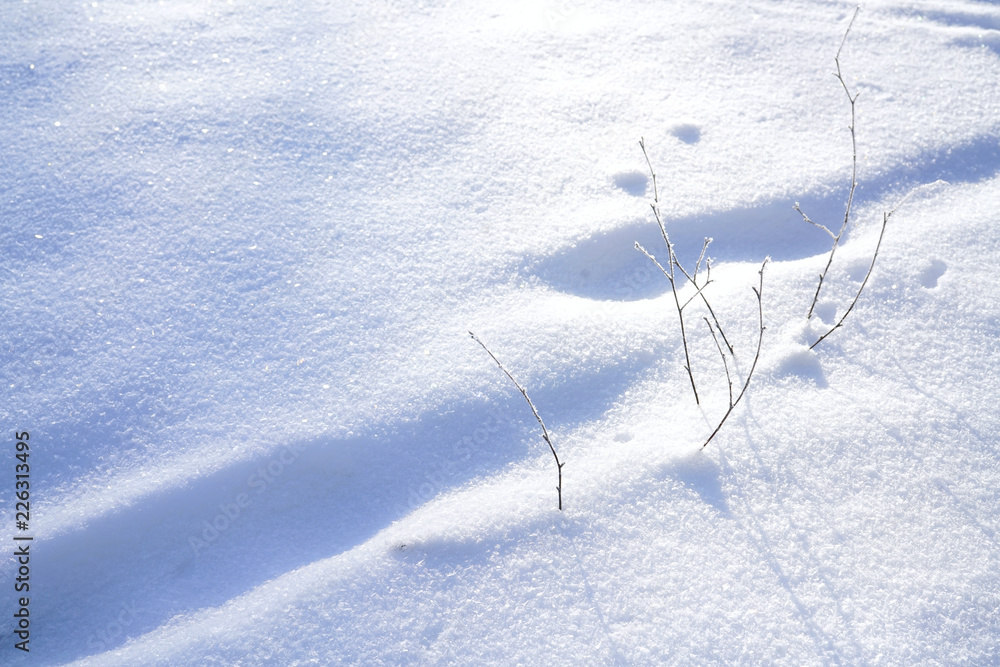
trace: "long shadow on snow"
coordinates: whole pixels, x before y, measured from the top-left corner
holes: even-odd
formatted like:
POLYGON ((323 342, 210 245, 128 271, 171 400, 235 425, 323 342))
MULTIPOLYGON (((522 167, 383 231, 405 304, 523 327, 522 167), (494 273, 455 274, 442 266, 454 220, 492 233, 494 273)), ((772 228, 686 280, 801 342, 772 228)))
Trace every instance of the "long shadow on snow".
MULTIPOLYGON (((351 549, 437 494, 500 471, 510 463, 545 454, 533 417, 516 390, 497 381, 498 401, 470 400, 442 412, 429 412, 388 429, 345 438, 322 436, 295 443, 149 496, 112 514, 90 519, 82 516, 79 529, 34 542, 32 564, 41 575, 33 586, 33 645, 53 651, 46 658, 68 661, 114 648, 128 639, 156 629, 175 616, 220 605, 283 573, 351 549)), ((581 372, 562 383, 539 386, 533 396, 555 434, 605 411, 647 366, 637 362, 603 372, 581 372), (572 394, 573 401, 558 398, 572 394)), ((6 665, 19 662, 11 642, 4 642, 0 658, 6 665)), ((14 572, 7 567, 0 586, 12 588, 14 572)), ((14 627, 8 620, 0 632, 9 639, 14 627)), ((493 369, 486 359, 483 373, 493 369)))
MULTIPOLYGON (((713 238, 708 255, 729 262, 760 262, 768 254, 775 260, 795 260, 826 253, 830 246, 830 237, 805 222, 792 206, 797 200, 810 218, 836 230, 842 221, 849 183, 843 182, 822 193, 809 193, 795 197, 779 197, 753 206, 666 219, 664 223, 682 263, 692 270, 706 237, 713 238)), ((656 267, 633 246, 638 241, 665 266, 666 247, 651 212, 620 227, 582 239, 554 253, 528 258, 520 273, 537 277, 557 290, 592 299, 625 301, 653 298, 668 291, 669 284, 656 267)), ((1000 171, 1000 140, 994 136, 984 136, 961 145, 943 148, 902 163, 875 177, 861 175, 856 193, 855 210, 867 201, 886 199, 889 206, 893 195, 900 195, 915 185, 942 179, 955 183, 976 182, 993 177, 1000 171)))
MULTIPOLYGON (((964 9, 960 8, 956 11, 931 10, 921 7, 919 11, 915 9, 899 9, 894 12, 902 15, 907 18, 919 18, 927 27, 938 23, 937 28, 943 35, 951 36, 951 43, 970 49, 988 48, 1000 55, 1000 40, 997 33, 1000 29, 1000 16, 989 13, 986 6, 980 7, 973 5, 964 9)), ((982 3, 988 5, 994 3, 982 3)))

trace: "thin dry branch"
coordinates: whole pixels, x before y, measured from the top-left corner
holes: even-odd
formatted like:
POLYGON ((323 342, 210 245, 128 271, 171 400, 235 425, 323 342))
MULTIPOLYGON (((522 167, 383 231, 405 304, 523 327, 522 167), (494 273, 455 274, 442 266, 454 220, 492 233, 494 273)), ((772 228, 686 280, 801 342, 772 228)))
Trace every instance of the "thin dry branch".
POLYGON ((639 143, 651 174, 654 190, 654 202, 658 202, 658 192, 655 172, 653 169, 645 147, 644 138, 640 137, 639 143))
MULTIPOLYGON (((714 310, 706 298, 702 293, 702 300, 710 314, 714 323, 726 346, 729 350, 731 354, 735 354, 734 347, 730 344, 714 310)), ((706 286, 711 282, 710 278, 706 282, 706 286)), ((710 264, 708 274, 710 276, 710 264)))
POLYGON ((832 263, 836 251, 849 223, 857 184, 857 152, 855 127, 856 111, 856 101, 860 93, 852 95, 850 90, 842 75, 840 60, 840 56, 854 22, 861 7, 857 7, 845 33, 840 46, 835 57, 836 71, 835 76, 839 81, 850 103, 851 117, 850 129, 852 148, 852 170, 851 183, 843 221, 836 235, 827 227, 811 220, 796 204, 795 208, 801 214, 805 221, 822 229, 833 237, 833 244, 825 267, 820 276, 814 296, 807 315, 807 320, 812 317, 826 277, 832 263))
POLYGON ((870 265, 862 282, 854 298, 849 306, 835 325, 811 345, 809 349, 814 348, 837 329, 841 327, 844 321, 853 309, 858 301, 873 271, 883 238, 890 218, 914 193, 923 188, 943 182, 939 180, 934 182, 915 187, 908 192, 890 211, 883 213, 883 221, 870 265))
MULTIPOLYGON (((646 149, 644 138, 640 138, 639 144, 644 156, 652 178, 654 190, 654 202, 650 205, 669 254, 669 273, 664 271, 670 280, 675 293, 675 300, 679 303, 676 293, 676 285, 674 281, 674 267, 676 266, 697 291, 696 295, 700 295, 728 349, 733 353, 734 348, 729 342, 724 330, 707 298, 701 291, 711 280, 710 272, 711 268, 710 260, 706 263, 708 274, 706 284, 700 287, 697 282, 697 274, 712 239, 706 238, 693 275, 688 272, 679 261, 662 220, 659 209, 657 178, 646 149)), ((699 401, 695 390, 696 403, 699 401)), ((690 370, 690 360, 687 365, 690 370)))
MULTIPOLYGON (((670 283, 678 315, 685 358, 685 369, 687 370, 694 395, 696 403, 700 405, 700 401, 692 371, 686 333, 683 311, 684 307, 680 303, 677 290, 675 277, 673 273, 674 261, 668 265, 672 268, 669 272, 647 251, 637 241, 634 246, 652 261, 661 271, 667 278, 670 283)), ((673 254, 671 250, 671 259, 673 260, 673 254)))
POLYGON ((470 331, 469 334, 476 342, 480 344, 503 372, 511 381, 520 392, 525 399, 541 427, 543 438, 549 447, 557 465, 558 475, 558 483, 556 487, 558 498, 558 509, 562 511, 562 499, 561 495, 562 479, 562 468, 565 464, 560 461, 543 421, 526 391, 503 365, 499 360, 479 338, 475 334, 470 331))
POLYGON ((745 394, 752 378, 755 369, 760 357, 762 340, 765 329, 763 322, 762 298, 764 269, 770 258, 768 257, 763 262, 759 272, 759 287, 752 288, 756 296, 758 302, 759 324, 759 337, 756 352, 753 361, 741 390, 735 400, 731 399, 729 407, 719 423, 711 434, 702 446, 703 449, 713 440, 728 418, 745 394))
POLYGON ((697 279, 697 275, 702 263, 705 258, 708 246, 709 246, 713 239, 708 237, 705 237, 703 247, 696 263, 695 268, 693 274, 693 280, 696 284, 697 279))
POLYGON ((812 220, 802 211, 798 202, 796 202, 794 206, 795 210, 800 213, 805 222, 813 225, 827 233, 832 239, 836 240, 837 236, 824 225, 816 222, 812 220))
POLYGON ((813 349, 837 329, 841 327, 846 318, 854 308, 862 292, 866 285, 874 267, 887 225, 891 213, 884 213, 882 226, 869 268, 859 288, 857 293, 849 306, 835 325, 812 344, 809 349, 813 349))
POLYGON ((714 329, 706 316, 703 318, 706 323, 716 345, 722 359, 724 366, 727 380, 729 396, 729 405, 733 406, 733 384, 728 366, 728 362, 720 344, 714 329))
POLYGON ((682 308, 686 308, 695 298, 702 295, 702 291, 712 282, 707 280, 705 284, 697 288, 696 292, 689 297, 687 301, 683 304, 682 308))
POLYGON ((695 297, 699 297, 709 312, 717 329, 730 353, 734 351, 714 310, 704 293, 704 289, 711 283, 711 259, 706 259, 707 249, 712 240, 706 237, 695 267, 694 273, 689 273, 679 261, 660 214, 657 178, 646 149, 644 138, 640 138, 639 143, 651 175, 654 191, 654 201, 650 205, 668 252, 667 268, 662 265, 637 242, 634 246, 653 261, 669 281, 677 310, 685 353, 685 368, 688 373, 696 403, 700 405, 700 400, 694 379, 686 334, 686 327, 684 319, 684 310, 695 297), (675 268, 679 270, 696 291, 687 301, 681 305, 675 268), (704 260, 706 266, 707 276, 704 284, 698 285, 697 276, 704 260))
POLYGON ((654 200, 651 206, 655 218, 665 243, 668 249, 670 261, 670 276, 672 282, 673 280, 673 266, 676 262, 676 258, 673 250, 673 246, 670 241, 660 215, 658 193, 657 179, 646 149, 644 138, 641 137, 639 143, 651 175, 654 189, 654 200))
POLYGON ((709 244, 713 240, 707 237, 693 275, 688 273, 676 258, 676 254, 672 253, 676 266, 693 286, 698 290, 694 296, 701 296, 702 301, 709 312, 730 353, 734 353, 734 348, 729 342, 719 321, 709 301, 702 291, 711 281, 710 274, 710 261, 708 264, 707 276, 705 285, 699 286, 697 282, 697 274, 700 264, 709 244))

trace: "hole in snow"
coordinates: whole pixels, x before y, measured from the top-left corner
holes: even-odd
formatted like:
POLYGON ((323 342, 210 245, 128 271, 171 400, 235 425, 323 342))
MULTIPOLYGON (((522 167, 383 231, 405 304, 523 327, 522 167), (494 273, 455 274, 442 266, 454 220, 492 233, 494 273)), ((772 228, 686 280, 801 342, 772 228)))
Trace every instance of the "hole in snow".
POLYGON ((634 196, 643 196, 647 192, 649 178, 645 173, 638 171, 627 171, 614 174, 613 178, 613 182, 616 187, 634 196))
POLYGON ((832 325, 834 323, 836 315, 836 305, 831 302, 819 302, 814 309, 814 315, 820 318, 821 322, 828 325, 832 325))
POLYGON ((683 142, 689 144, 694 144, 700 141, 701 135, 701 130, 697 125, 689 123, 684 123, 675 126, 670 130, 671 134, 683 142))
POLYGON ((920 276, 920 282, 924 287, 929 289, 937 287, 939 279, 947 271, 947 265, 943 261, 935 259, 930 262, 930 265, 922 270, 920 276))

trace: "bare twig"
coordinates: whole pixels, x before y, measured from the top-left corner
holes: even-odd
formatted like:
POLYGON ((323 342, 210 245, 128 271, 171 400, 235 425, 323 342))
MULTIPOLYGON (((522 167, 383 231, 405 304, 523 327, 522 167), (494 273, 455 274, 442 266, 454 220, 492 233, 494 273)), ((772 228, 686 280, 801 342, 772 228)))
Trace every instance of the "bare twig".
POLYGON ((728 409, 715 429, 702 446, 702 448, 706 447, 714 438, 745 394, 749 385, 760 356, 762 340, 765 329, 763 322, 762 298, 764 269, 770 258, 765 258, 759 272, 759 287, 752 288, 756 296, 758 302, 759 322, 759 337, 756 352, 753 361, 741 390, 735 400, 731 399, 728 409))
POLYGON ((835 325, 812 344, 809 349, 813 349, 821 342, 837 329, 841 327, 844 321, 856 304, 873 270, 884 235, 889 217, 891 216, 891 212, 883 214, 883 222, 878 239, 869 268, 852 302, 835 325))
POLYGON ((701 296, 703 291, 710 283, 708 280, 705 284, 697 288, 696 292, 689 297, 687 301, 683 304, 682 308, 686 308, 696 297, 701 296))
POLYGON ((845 32, 840 46, 835 57, 836 71, 835 75, 839 81, 850 103, 851 117, 850 129, 852 148, 852 172, 850 189, 845 209, 844 219, 839 230, 836 235, 826 226, 813 222, 797 205, 795 207, 806 221, 826 231, 833 239, 833 243, 826 266, 820 276, 814 296, 807 315, 807 319, 811 319, 827 274, 832 263, 837 248, 848 226, 853 205, 853 201, 857 184, 857 154, 855 124, 856 101, 860 93, 852 95, 848 86, 843 78, 839 59, 851 29, 860 9, 858 6, 845 32))
POLYGON ((543 438, 549 447, 557 465, 558 475, 558 483, 556 487, 558 498, 558 508, 561 512, 562 508, 561 488, 562 486, 562 468, 565 464, 560 461, 543 421, 528 395, 526 391, 503 365, 498 359, 476 335, 470 331, 469 333, 473 340, 480 344, 489 355, 520 392, 525 399, 541 427, 543 438))
MULTIPOLYGON (((685 277, 696 289, 696 295, 700 295, 704 304, 709 311, 715 324, 726 345, 732 354, 734 348, 729 342, 724 330, 707 298, 701 290, 711 281, 710 272, 711 268, 710 259, 707 263, 708 277, 705 285, 699 286, 697 282, 697 274, 712 239, 706 238, 693 275, 687 272, 677 257, 661 217, 659 209, 658 190, 656 175, 647 152, 644 138, 640 138, 639 144, 644 156, 652 178, 654 189, 654 202, 650 205, 668 250, 669 258, 669 272, 664 270, 662 266, 658 265, 671 282, 676 302, 680 304, 676 293, 677 287, 674 281, 674 266, 678 268, 685 277)), ((688 371, 690 375, 690 360, 686 358, 688 371)), ((695 389, 696 403, 700 403, 695 389)), ((694 390, 694 382, 692 377, 692 386, 694 390)))
POLYGON ((800 213, 804 221, 817 227, 827 233, 832 239, 836 240, 836 235, 832 232, 824 225, 813 221, 802 211, 797 201, 794 206, 795 210, 800 213))
MULTIPOLYGON (((680 305, 673 268, 676 262, 671 261, 669 265, 671 267, 669 272, 647 251, 637 241, 634 246, 652 261, 661 271, 667 278, 670 283, 678 315, 685 357, 685 369, 687 370, 696 402, 700 406, 700 402, 691 366, 689 351, 687 342, 683 310, 684 306, 680 305)), ((671 249, 671 260, 673 260, 673 254, 671 249)), ((663 235, 666 236, 665 230, 663 235)))
POLYGON ((693 282, 697 282, 697 275, 703 260, 705 259, 706 252, 708 247, 713 239, 708 237, 705 237, 703 247, 696 263, 695 268, 693 274, 693 282))
MULTIPOLYGON (((692 274, 686 271, 678 259, 668 235, 659 210, 658 188, 655 173, 646 149, 645 140, 641 138, 639 143, 653 179, 654 199, 651 208, 668 251, 668 260, 666 268, 639 243, 635 242, 635 247, 653 262, 670 283, 679 320, 687 370, 696 402, 700 403, 691 366, 684 316, 684 310, 696 297, 700 297, 714 321, 715 326, 707 317, 703 317, 722 358, 726 375, 729 395, 728 409, 702 447, 707 446, 720 430, 746 392, 759 359, 764 329, 762 299, 764 269, 770 258, 765 259, 760 269, 760 287, 752 289, 757 297, 760 329, 756 353, 745 381, 738 395, 734 399, 733 384, 726 354, 716 332, 720 335, 731 355, 735 356, 734 349, 729 342, 719 321, 704 292, 706 287, 711 283, 711 260, 706 257, 708 247, 712 240, 706 237, 692 274), (675 266, 694 288, 695 292, 682 304, 679 297, 675 266), (699 284, 697 278, 703 262, 705 262, 706 276, 704 284, 699 284)), ((854 96, 851 100, 853 110, 854 96)))
POLYGON ((653 169, 645 147, 644 138, 640 137, 639 143, 651 174, 654 190, 654 202, 658 202, 658 193, 655 173, 653 169))
MULTIPOLYGON (((722 326, 706 297, 702 294, 702 299, 714 322, 715 328, 717 329, 730 353, 731 354, 735 354, 734 348, 732 344, 730 344, 722 326)), ((711 261, 710 259, 706 261, 706 285, 711 282, 711 261)))
POLYGON ((670 267, 669 276, 673 284, 673 266, 676 262, 675 254, 659 212, 659 207, 658 190, 655 172, 647 153, 644 138, 641 137, 639 143, 651 175, 654 189, 654 200, 651 207, 662 236, 667 247, 670 261, 668 263, 670 267))
POLYGON ((668 281, 674 281, 670 274, 659 262, 655 257, 651 254, 639 243, 635 241, 634 247, 641 252, 654 263, 661 272, 667 277, 668 281))
POLYGON ((705 303, 715 323, 715 326, 722 337, 723 341, 729 350, 731 354, 735 354, 734 347, 729 342, 714 311, 706 300, 705 303))
POLYGON ((707 325, 719 352, 723 362, 726 374, 729 394, 729 405, 733 406, 733 385, 728 366, 728 362, 717 337, 715 331, 707 317, 703 318, 707 325))
POLYGON ((707 264, 708 267, 706 281, 704 285, 699 286, 694 276, 688 274, 676 259, 676 255, 674 255, 675 259, 675 263, 688 280, 697 290, 694 296, 701 296, 702 301, 712 317, 715 326, 718 330, 730 352, 734 352, 734 347, 730 344, 722 326, 717 317, 714 310, 707 298, 702 291, 711 281, 710 274, 711 264, 707 264))
MULTIPOLYGON (((821 275, 807 318, 811 318, 827 273, 833 260, 834 254, 849 223, 857 180, 857 156, 855 122, 855 103, 859 94, 852 95, 842 75, 839 58, 860 8, 858 6, 845 32, 835 60, 837 70, 835 74, 842 86, 851 106, 851 123, 850 127, 852 146, 852 183, 846 207, 844 220, 838 233, 834 235, 827 227, 811 221, 796 203, 795 208, 802 216, 805 221, 826 231, 833 239, 833 243, 826 267, 821 275)), ((888 212, 883 212, 883 221, 869 267, 857 292, 848 307, 836 323, 809 347, 813 349, 841 326, 856 305, 873 271, 889 220, 893 213, 924 185, 914 188, 888 212)))
POLYGON ((939 180, 934 182, 918 186, 912 189, 889 211, 883 213, 883 221, 878 239, 875 247, 870 265, 864 278, 854 298, 849 306, 835 325, 810 346, 810 350, 814 348, 827 337, 837 329, 841 327, 844 321, 855 306, 873 271, 883 238, 890 218, 911 196, 919 190, 925 187, 943 182, 939 180))

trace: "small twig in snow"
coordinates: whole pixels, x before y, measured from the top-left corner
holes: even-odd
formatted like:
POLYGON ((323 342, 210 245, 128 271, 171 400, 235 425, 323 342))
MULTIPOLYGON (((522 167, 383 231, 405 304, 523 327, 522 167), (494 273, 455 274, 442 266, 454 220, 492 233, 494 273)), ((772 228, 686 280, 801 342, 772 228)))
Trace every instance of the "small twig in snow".
MULTIPOLYGON (((673 268, 675 264, 672 260, 669 265, 671 268, 669 272, 647 251, 637 241, 634 246, 652 261, 661 271, 667 278, 670 283, 678 315, 685 357, 685 369, 687 370, 696 402, 700 406, 700 402, 691 366, 684 319, 683 312, 684 306, 682 306, 679 300, 673 268)), ((671 249, 670 251, 671 259, 673 259, 673 254, 671 249)), ((666 233, 664 230, 664 235, 666 238, 666 233)))
POLYGON ((849 306, 835 325, 812 344, 809 349, 813 349, 821 342, 837 329, 841 327, 844 321, 856 304, 873 270, 884 235, 890 214, 884 213, 882 226, 869 268, 861 284, 857 293, 849 306))
POLYGON ((844 313, 833 327, 824 334, 810 346, 810 350, 814 348, 827 337, 837 329, 841 327, 844 321, 853 309, 858 301, 873 271, 883 238, 890 218, 915 192, 923 188, 943 182, 939 180, 932 183, 921 185, 912 189, 889 211, 883 213, 883 221, 878 239, 873 254, 870 265, 864 278, 854 298, 844 313))
POLYGON ((733 406, 733 385, 728 366, 728 362, 717 337, 715 331, 707 317, 704 318, 704 320, 714 340, 723 362, 727 379, 729 395, 729 406, 733 406))
POLYGON ((730 404, 728 409, 715 429, 702 446, 702 448, 706 447, 714 438, 745 394, 752 378, 756 366, 759 360, 763 335, 765 328, 763 322, 762 298, 764 269, 770 258, 765 258, 763 263, 759 272, 760 279, 758 288, 752 288, 756 296, 758 302, 759 322, 759 337, 755 356, 742 388, 735 400, 730 400, 730 404))
POLYGON ((693 274, 693 282, 697 282, 697 275, 703 260, 705 259, 706 252, 708 247, 713 239, 708 237, 705 237, 703 247, 696 263, 695 268, 693 274))
POLYGON ((525 399, 541 427, 543 438, 549 447, 557 465, 558 475, 558 483, 556 487, 558 498, 558 509, 562 511, 562 499, 561 495, 562 479, 562 468, 565 464, 560 461, 543 421, 526 391, 503 365, 499 360, 475 334, 470 331, 469 333, 473 340, 480 344, 483 348, 496 363, 501 370, 511 381, 520 392, 525 399))
POLYGON ((835 57, 836 71, 835 75, 842 86, 850 104, 851 116, 850 130, 852 147, 852 172, 850 189, 845 209, 844 219, 837 234, 833 234, 829 228, 813 221, 796 205, 795 207, 806 221, 826 231, 833 239, 833 243, 826 266, 820 276, 814 296, 807 315, 807 319, 811 319, 827 274, 832 263, 837 248, 849 224, 857 182, 857 152, 855 127, 856 109, 856 101, 860 93, 852 95, 843 77, 839 59, 851 29, 860 9, 859 6, 852 17, 835 57))

